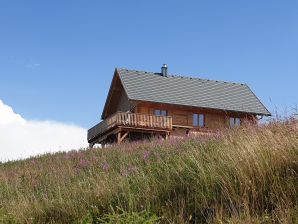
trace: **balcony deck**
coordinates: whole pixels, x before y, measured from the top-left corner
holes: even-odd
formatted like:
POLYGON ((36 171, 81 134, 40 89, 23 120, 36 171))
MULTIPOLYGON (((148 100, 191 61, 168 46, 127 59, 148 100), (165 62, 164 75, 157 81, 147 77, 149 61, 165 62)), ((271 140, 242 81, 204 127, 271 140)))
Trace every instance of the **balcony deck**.
POLYGON ((100 141, 101 138, 106 138, 110 133, 116 129, 121 128, 140 131, 151 131, 162 132, 160 131, 168 132, 172 130, 172 117, 168 116, 159 116, 144 114, 131 113, 123 112, 118 112, 88 130, 88 142, 92 144, 96 142, 100 141))

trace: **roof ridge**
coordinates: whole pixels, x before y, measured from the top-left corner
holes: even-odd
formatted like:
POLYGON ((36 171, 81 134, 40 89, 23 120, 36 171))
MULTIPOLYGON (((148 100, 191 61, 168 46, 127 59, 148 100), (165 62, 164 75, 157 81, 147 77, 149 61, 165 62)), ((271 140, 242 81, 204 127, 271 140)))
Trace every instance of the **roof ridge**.
POLYGON ((156 72, 152 72, 140 70, 131 69, 123 68, 118 68, 116 67, 117 70, 120 69, 128 71, 140 72, 147 73, 156 74, 160 74, 162 73, 156 72))
MULTIPOLYGON (((195 79, 204 81, 217 82, 229 84, 239 85, 243 86, 247 86, 247 84, 245 83, 235 82, 219 80, 213 80, 205 78, 195 77, 194 77, 190 75, 182 75, 172 74, 167 75, 170 77, 178 78, 195 79)), ((156 72, 151 72, 139 70, 123 68, 118 68, 116 67, 117 71, 119 69, 123 70, 136 72, 140 72, 148 74, 160 74, 162 73, 156 72)))

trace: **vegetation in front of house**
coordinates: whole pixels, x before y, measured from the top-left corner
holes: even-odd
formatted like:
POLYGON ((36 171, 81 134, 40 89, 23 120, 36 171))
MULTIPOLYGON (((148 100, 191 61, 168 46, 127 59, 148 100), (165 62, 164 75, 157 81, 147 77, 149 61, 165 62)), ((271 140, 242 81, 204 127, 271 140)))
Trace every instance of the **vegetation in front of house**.
POLYGON ((298 129, 290 122, 277 122, 261 127, 248 126, 222 132, 210 140, 200 138, 173 139, 166 141, 141 142, 116 146, 110 148, 46 155, 21 161, 0 164, 0 223, 207 223, 298 223, 298 129))

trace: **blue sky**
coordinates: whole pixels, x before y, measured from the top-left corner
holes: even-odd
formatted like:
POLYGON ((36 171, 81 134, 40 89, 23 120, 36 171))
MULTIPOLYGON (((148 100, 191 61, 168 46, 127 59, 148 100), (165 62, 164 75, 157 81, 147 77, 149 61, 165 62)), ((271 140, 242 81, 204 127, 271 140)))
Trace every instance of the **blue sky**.
POLYGON ((162 64, 167 62, 170 74, 181 74, 204 78, 247 83, 272 113, 276 106, 280 111, 289 110, 298 104, 298 1, 292 1, 178 1, 64 1, 23 1, 5 0, 0 2, 0 99, 25 118, 31 120, 53 120, 66 123, 71 123, 87 128, 98 122, 115 67, 123 67, 140 70, 159 71, 162 64))

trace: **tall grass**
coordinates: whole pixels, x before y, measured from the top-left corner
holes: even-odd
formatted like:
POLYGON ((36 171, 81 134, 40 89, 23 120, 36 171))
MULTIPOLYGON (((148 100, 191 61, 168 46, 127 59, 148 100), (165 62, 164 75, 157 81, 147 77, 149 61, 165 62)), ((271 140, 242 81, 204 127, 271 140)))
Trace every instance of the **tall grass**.
POLYGON ((222 132, 211 139, 189 138, 178 140, 141 142, 116 146, 104 149, 95 149, 41 156, 25 160, 0 164, 0 223, 115 223, 231 223, 298 223, 298 127, 292 122, 275 122, 262 127, 248 126, 222 132))

